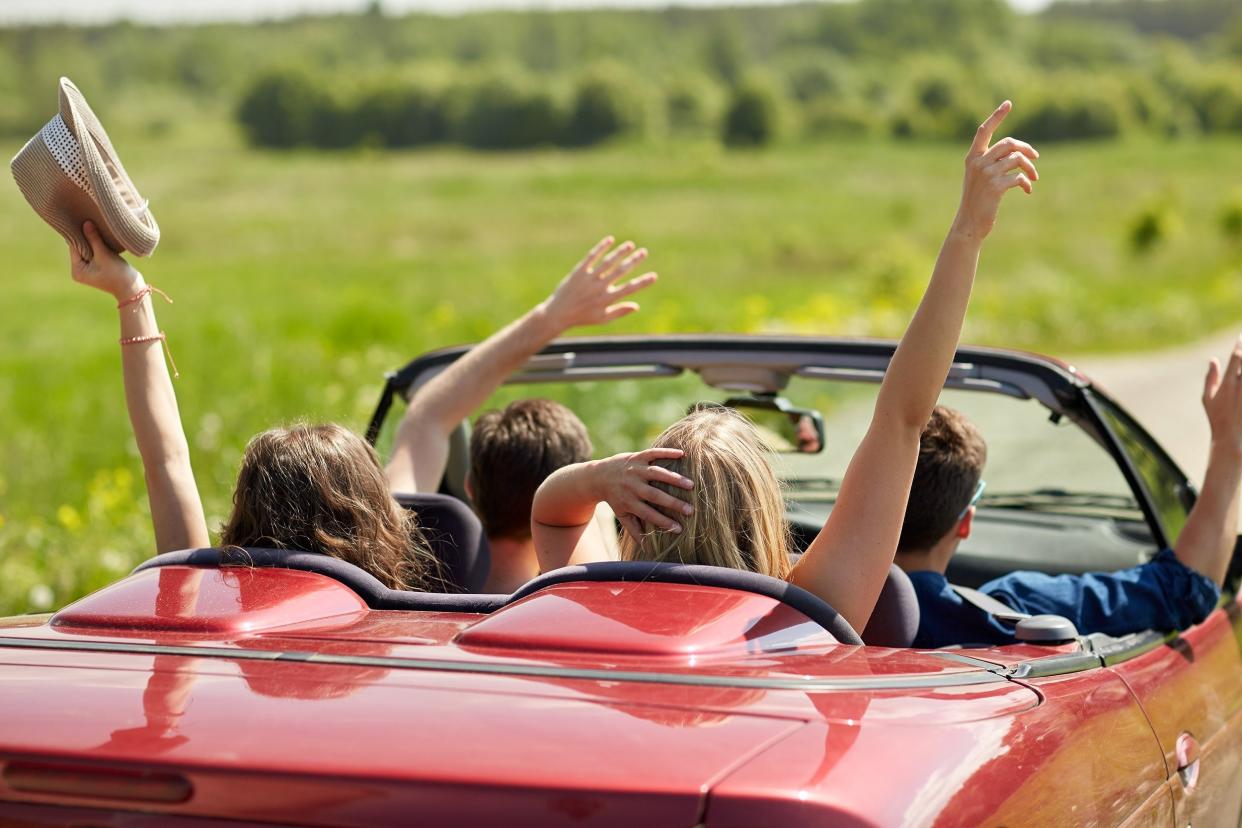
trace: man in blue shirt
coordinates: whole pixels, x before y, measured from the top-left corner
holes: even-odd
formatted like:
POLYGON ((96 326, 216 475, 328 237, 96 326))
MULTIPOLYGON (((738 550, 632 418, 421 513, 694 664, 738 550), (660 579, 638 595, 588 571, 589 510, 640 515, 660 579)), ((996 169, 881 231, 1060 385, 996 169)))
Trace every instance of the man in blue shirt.
MULTIPOLYGON (((1062 615, 1074 623, 1080 634, 1102 633, 1122 635, 1146 629, 1182 629, 1201 621, 1216 607, 1235 541, 1242 469, 1242 337, 1222 374, 1218 361, 1213 360, 1206 379, 1203 402, 1211 428, 1211 450, 1203 487, 1173 550, 1163 550, 1146 563, 1116 572, 1053 576, 1037 572, 1015 572, 984 584, 979 591, 1020 613, 1062 615)), ((955 644, 1001 645, 1015 641, 1013 627, 961 596, 948 582, 944 573, 960 543, 970 534, 976 503, 984 488, 982 474, 987 448, 978 430, 959 412, 938 406, 921 437, 920 453, 895 562, 909 574, 920 603, 920 623, 913 647, 932 648, 955 644)))

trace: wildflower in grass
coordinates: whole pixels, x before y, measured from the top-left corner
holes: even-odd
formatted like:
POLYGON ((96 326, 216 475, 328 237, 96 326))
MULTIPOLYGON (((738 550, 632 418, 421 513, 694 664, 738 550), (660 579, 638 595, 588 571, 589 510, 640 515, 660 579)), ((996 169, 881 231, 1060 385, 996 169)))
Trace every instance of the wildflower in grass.
POLYGON ((771 303, 765 295, 751 294, 744 297, 741 304, 742 316, 740 323, 741 330, 748 332, 762 331, 771 312, 771 303))
POLYGON ((57 519, 60 525, 72 533, 76 533, 81 530, 83 523, 80 513, 72 506, 68 504, 62 504, 57 510, 57 519))

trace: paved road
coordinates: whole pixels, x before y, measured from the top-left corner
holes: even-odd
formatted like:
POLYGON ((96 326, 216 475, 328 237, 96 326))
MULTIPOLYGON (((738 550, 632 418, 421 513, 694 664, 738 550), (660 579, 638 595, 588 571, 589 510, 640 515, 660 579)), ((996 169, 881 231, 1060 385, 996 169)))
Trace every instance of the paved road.
POLYGON ((1225 361, 1242 326, 1237 330, 1222 331, 1190 345, 1157 352, 1101 357, 1083 356, 1073 363, 1106 389, 1133 414, 1168 451, 1192 480, 1201 483, 1208 446, 1209 431, 1200 400, 1202 385, 1209 360, 1214 356, 1225 361))

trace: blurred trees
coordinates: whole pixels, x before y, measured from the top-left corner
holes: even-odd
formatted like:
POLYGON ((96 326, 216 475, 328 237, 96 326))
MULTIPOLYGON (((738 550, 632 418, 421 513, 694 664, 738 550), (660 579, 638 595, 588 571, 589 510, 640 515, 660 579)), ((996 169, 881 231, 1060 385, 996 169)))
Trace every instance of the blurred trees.
POLYGON ((781 112, 780 93, 775 85, 762 77, 752 77, 738 86, 732 96, 724 118, 722 137, 724 144, 731 147, 757 147, 767 145, 775 139, 780 128, 781 112))
POLYGON ((1235 0, 1121 0, 1056 3, 1040 16, 1019 16, 1002 0, 861 0, 855 3, 646 11, 500 12, 443 17, 368 13, 242 25, 152 28, 123 23, 100 27, 45 26, 0 30, 0 133, 27 136, 52 114, 51 91, 61 73, 74 78, 89 96, 102 87, 129 112, 147 106, 150 129, 169 121, 169 100, 181 111, 232 112, 250 142, 264 147, 413 147, 450 141, 486 150, 549 145, 586 148, 607 141, 647 140, 664 135, 714 137, 730 145, 764 145, 779 135, 794 137, 891 136, 914 140, 960 140, 1000 98, 1014 98, 1016 129, 1042 141, 1111 138, 1140 133, 1166 138, 1203 133, 1242 133, 1242 5, 1235 0))

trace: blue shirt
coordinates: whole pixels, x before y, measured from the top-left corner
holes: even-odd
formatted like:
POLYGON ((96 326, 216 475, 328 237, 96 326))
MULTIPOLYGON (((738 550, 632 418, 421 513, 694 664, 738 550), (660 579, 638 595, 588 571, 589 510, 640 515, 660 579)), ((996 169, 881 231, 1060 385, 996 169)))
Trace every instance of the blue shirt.
MULTIPOLYGON (((1149 629, 1162 630, 1183 629, 1203 620, 1216 607, 1221 592, 1212 580, 1181 563, 1172 551, 1164 549, 1145 564, 1114 572, 1052 575, 1029 571, 1018 571, 985 583, 979 590, 1021 613, 1060 615, 1072 621, 1081 635, 1100 633, 1118 636, 1149 629)), ((908 572, 919 601, 921 621, 912 647, 935 648, 953 644, 1003 645, 1016 642, 1013 628, 964 600, 951 587, 944 575, 930 571, 908 572)))

